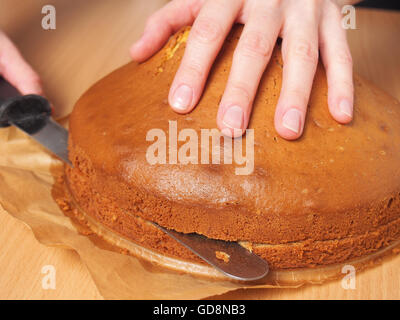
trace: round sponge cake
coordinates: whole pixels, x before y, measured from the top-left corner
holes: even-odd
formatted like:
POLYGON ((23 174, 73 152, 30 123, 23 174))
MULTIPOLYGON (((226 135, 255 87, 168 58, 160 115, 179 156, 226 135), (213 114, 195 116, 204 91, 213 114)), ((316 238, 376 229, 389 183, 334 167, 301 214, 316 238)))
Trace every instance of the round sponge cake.
MULTIPOLYGON (((147 221, 151 221, 180 232, 201 234, 211 238, 238 242, 268 261, 272 269, 297 268, 339 263, 374 252, 400 239, 400 106, 398 102, 359 76, 355 76, 355 98, 354 119, 351 124, 341 125, 332 118, 328 110, 326 74, 322 66, 318 66, 310 98, 304 133, 297 141, 287 141, 279 137, 274 128, 273 120, 282 80, 282 62, 279 45, 275 48, 270 62, 262 78, 255 101, 249 128, 253 129, 254 141, 246 134, 241 142, 244 154, 246 143, 254 142, 254 160, 249 174, 236 174, 239 163, 175 163, 167 156, 167 163, 150 163, 146 155, 154 141, 149 141, 148 133, 155 128, 165 132, 167 145, 173 124, 178 132, 183 129, 193 129, 201 138, 201 129, 215 129, 218 106, 226 84, 234 50, 243 28, 235 25, 213 66, 200 102, 190 114, 180 115, 171 110, 167 101, 169 88, 184 52, 185 44, 190 28, 185 28, 172 37, 165 47, 150 59, 142 64, 130 63, 113 72, 92 86, 78 101, 70 118, 70 132, 69 151, 73 167, 66 167, 66 174, 72 195, 85 212, 122 236, 164 254, 189 260, 199 260, 191 252, 168 237, 147 221)), ((178 148, 185 141, 177 141, 178 148)))

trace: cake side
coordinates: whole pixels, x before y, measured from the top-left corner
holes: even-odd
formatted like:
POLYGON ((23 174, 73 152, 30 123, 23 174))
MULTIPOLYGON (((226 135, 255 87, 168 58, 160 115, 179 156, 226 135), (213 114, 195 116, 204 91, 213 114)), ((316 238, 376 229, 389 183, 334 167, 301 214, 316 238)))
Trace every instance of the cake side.
MULTIPOLYGON (((196 255, 141 217, 142 213, 138 207, 127 210, 122 210, 115 198, 106 197, 90 184, 95 173, 88 165, 90 160, 81 157, 77 147, 72 155, 79 167, 66 167, 69 190, 84 212, 121 236, 147 248, 168 256, 204 264, 196 255)), ((309 267, 316 267, 349 261, 377 251, 389 245, 400 238, 400 217, 371 231, 361 235, 328 240, 309 240, 290 242, 282 241, 282 243, 254 243, 247 241, 238 241, 241 245, 268 261, 271 270, 290 269, 309 267)))
MULTIPOLYGON (((211 72, 206 89, 197 108, 187 116, 177 115, 167 105, 168 90, 183 53, 187 31, 183 31, 172 38, 165 48, 143 64, 128 64, 103 79, 86 92, 77 103, 70 120, 70 153, 74 168, 66 172, 78 200, 84 204, 89 201, 87 197, 79 197, 79 175, 91 192, 97 193, 124 222, 137 216, 181 232, 194 232, 218 239, 249 242, 255 251, 279 267, 295 267, 335 262, 372 252, 399 238, 398 232, 400 179, 400 112, 398 102, 359 77, 355 76, 355 119, 351 125, 340 125, 331 118, 327 105, 327 90, 324 69, 319 65, 311 95, 305 130, 302 138, 294 142, 288 142, 276 136, 273 125, 273 116, 281 84, 282 61, 277 47, 261 82, 250 125, 255 134, 255 153, 254 172, 248 176, 235 176, 232 165, 150 165, 146 160, 146 133, 154 127, 168 132, 168 120, 177 122, 179 128, 216 128, 215 118, 219 101, 226 82, 232 57, 241 29, 236 27, 230 35, 211 72)), ((89 214, 104 216, 104 203, 95 203, 88 207, 89 214)), ((127 231, 124 236, 137 240, 137 234, 132 230, 131 234, 127 231)), ((110 228, 119 229, 111 223, 110 228)))

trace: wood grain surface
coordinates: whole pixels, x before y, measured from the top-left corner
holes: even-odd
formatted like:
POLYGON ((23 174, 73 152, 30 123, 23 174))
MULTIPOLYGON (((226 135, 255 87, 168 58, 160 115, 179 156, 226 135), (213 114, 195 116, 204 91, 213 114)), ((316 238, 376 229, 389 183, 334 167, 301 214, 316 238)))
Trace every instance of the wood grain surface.
MULTIPOLYGON (((114 69, 129 61, 128 49, 131 43, 140 35, 147 17, 166 2, 165 0, 118 0, 114 1, 100 0, 85 0, 81 1, 55 0, 51 1, 35 0, 0 0, 0 26, 18 46, 26 58, 41 75, 47 96, 53 103, 57 111, 57 116, 63 116, 69 113, 78 97, 94 82, 114 69), (41 11, 43 4, 53 4, 56 9, 57 19, 56 30, 42 30, 41 25, 42 15, 41 11)), ((0 299, 102 299, 87 269, 81 262, 77 253, 71 250, 47 247, 39 244, 27 226, 13 218, 0 207, 0 299), (42 289, 42 280, 44 276, 41 272, 44 265, 53 265, 56 270, 56 289, 42 289)), ((400 100, 400 13, 366 9, 357 9, 357 29, 348 31, 348 35, 356 71, 372 81, 400 100)), ((231 292, 216 298, 237 299, 400 299, 400 255, 379 266, 356 275, 356 290, 343 290, 340 280, 320 285, 307 286, 297 289, 254 289, 231 292)))

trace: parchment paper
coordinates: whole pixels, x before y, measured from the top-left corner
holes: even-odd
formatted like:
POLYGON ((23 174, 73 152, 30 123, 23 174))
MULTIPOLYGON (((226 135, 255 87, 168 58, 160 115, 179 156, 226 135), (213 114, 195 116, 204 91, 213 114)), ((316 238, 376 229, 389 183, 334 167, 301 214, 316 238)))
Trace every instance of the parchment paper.
POLYGON ((66 216, 53 198, 52 193, 57 175, 61 175, 63 171, 63 163, 34 141, 14 127, 0 129, 0 204, 4 210, 16 218, 24 222, 29 226, 40 243, 50 246, 58 246, 76 250, 87 267, 102 296, 107 299, 199 299, 223 293, 239 288, 248 287, 249 285, 222 280, 212 280, 192 276, 187 274, 148 268, 137 258, 111 250, 92 234, 79 228, 70 217, 66 216))
MULTIPOLYGON (((100 293, 107 299, 202 299, 240 288, 291 288, 298 287, 306 283, 319 284, 342 276, 341 270, 344 264, 340 264, 318 268, 281 271, 272 271, 267 277, 268 279, 260 284, 235 282, 223 279, 211 279, 196 276, 183 272, 178 272, 160 267, 154 267, 151 263, 127 254, 123 250, 111 245, 95 234, 69 211, 73 212, 73 208, 65 209, 63 203, 57 195, 64 194, 61 182, 63 174, 63 163, 18 129, 11 127, 0 129, 0 206, 7 212, 29 226, 40 243, 50 246, 58 246, 75 250, 88 269, 100 293)), ((349 262, 359 271, 381 263, 383 259, 390 258, 400 252, 400 240, 370 255, 349 262)), ((67 118, 60 122, 66 126, 67 118)))

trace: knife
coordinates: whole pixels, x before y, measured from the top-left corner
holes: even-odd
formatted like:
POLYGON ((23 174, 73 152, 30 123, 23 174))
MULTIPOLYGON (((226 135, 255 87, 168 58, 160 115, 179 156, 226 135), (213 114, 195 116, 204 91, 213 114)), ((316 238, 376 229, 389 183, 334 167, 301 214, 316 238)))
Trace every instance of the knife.
POLYGON ((243 247, 236 242, 232 241, 227 241, 212 239, 206 237, 195 233, 186 234, 162 227, 155 223, 152 223, 155 225, 168 235, 187 248, 199 257, 204 261, 211 265, 216 269, 232 279, 244 281, 252 281, 264 278, 269 273, 269 267, 266 261, 243 247))
MULTIPOLYGON (((2 78, 0 76, 0 127, 7 127, 13 125, 23 131, 34 139, 69 165, 72 165, 68 157, 68 131, 51 118, 51 108, 49 103, 44 97, 37 95, 20 95, 17 90, 2 78)), ((163 227, 153 222, 153 224, 174 239, 186 247, 206 262, 227 276, 235 280, 250 281, 262 279, 268 274, 269 270, 268 263, 255 254, 247 250, 236 242, 210 239, 204 236, 196 234, 183 234, 163 227)))

